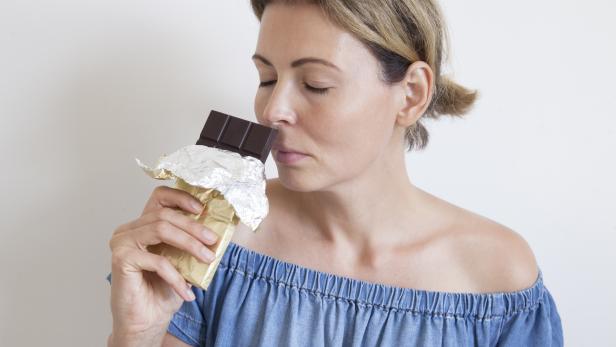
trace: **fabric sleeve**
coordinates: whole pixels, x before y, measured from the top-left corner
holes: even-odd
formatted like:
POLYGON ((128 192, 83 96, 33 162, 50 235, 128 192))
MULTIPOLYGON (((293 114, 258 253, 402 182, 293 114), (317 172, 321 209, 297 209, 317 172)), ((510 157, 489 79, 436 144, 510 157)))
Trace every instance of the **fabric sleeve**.
POLYGON ((524 346, 559 347, 563 346, 563 333, 561 321, 556 305, 552 296, 548 290, 544 287, 543 300, 539 301, 535 306, 509 315, 503 319, 503 325, 496 346, 502 347, 509 346, 524 346))
POLYGON ((173 315, 167 331, 172 335, 178 338, 184 342, 192 346, 206 346, 206 325, 202 309, 204 301, 204 291, 192 285, 192 290, 195 295, 196 299, 192 301, 184 301, 179 310, 173 315))
MULTIPOLYGON (((204 296, 202 290, 193 286, 192 290, 195 295, 196 299, 190 302, 185 300, 179 309, 173 316, 168 327, 167 332, 181 340, 187 344, 196 347, 205 346, 205 339, 206 327, 201 308, 204 301, 204 296)), ((109 283, 111 283, 111 273, 109 273, 106 278, 109 283)))

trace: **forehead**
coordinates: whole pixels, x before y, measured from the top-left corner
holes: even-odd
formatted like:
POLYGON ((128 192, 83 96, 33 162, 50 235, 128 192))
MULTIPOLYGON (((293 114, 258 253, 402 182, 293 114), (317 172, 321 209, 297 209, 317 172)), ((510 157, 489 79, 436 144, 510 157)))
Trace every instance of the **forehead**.
POLYGON ((356 59, 368 53, 367 49, 350 33, 332 23, 317 5, 311 4, 293 4, 271 3, 266 8, 261 19, 261 23, 257 45, 256 52, 266 56, 275 64, 281 63, 285 61, 307 56, 317 57, 344 64, 349 58, 356 59))

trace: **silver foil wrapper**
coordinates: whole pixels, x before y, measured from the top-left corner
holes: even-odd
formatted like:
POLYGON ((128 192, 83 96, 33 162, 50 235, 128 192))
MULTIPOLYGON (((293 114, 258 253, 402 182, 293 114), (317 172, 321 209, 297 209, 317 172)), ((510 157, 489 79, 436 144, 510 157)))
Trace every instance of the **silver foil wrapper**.
POLYGON ((158 161, 155 168, 150 168, 137 159, 137 163, 151 178, 162 179, 180 178, 190 185, 205 188, 213 188, 220 192, 233 207, 240 221, 255 231, 268 213, 269 207, 266 192, 265 166, 260 160, 249 156, 242 156, 237 153, 222 149, 199 145, 188 145, 168 155, 163 155, 158 161))

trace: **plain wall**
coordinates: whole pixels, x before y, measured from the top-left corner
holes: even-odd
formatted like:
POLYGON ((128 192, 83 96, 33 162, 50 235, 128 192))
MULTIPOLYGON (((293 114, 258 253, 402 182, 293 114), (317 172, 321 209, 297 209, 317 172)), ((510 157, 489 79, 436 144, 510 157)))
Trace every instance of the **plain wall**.
MULTIPOLYGON (((150 179, 135 165, 136 156, 151 165, 160 155, 194 142, 211 108, 254 120, 252 101, 259 79, 250 59, 255 47, 258 28, 247 1, 75 1, 0 1, 0 160, 2 188, 0 234, 2 284, 0 288, 0 343, 4 346, 103 346, 110 331, 109 285, 104 278, 110 269, 109 237, 118 225, 137 218, 152 189, 163 182, 150 179)), ((441 1, 451 34, 451 64, 446 68, 460 84, 480 90, 481 98, 466 119, 428 122, 432 140, 425 151, 406 155, 411 181, 429 192, 508 226, 520 233, 531 244, 562 317, 567 346, 605 345, 615 340, 616 282, 614 278, 616 230, 616 126, 614 89, 616 28, 612 19, 616 6, 609 1, 451 1, 441 1)), ((277 169, 270 157, 266 175, 275 178, 277 169)))

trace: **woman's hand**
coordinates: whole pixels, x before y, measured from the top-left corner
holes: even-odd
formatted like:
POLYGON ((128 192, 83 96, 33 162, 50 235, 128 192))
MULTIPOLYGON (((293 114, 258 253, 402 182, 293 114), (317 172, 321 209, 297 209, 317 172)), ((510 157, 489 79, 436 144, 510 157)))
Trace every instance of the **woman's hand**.
POLYGON ((204 206, 188 193, 181 190, 159 185, 152 193, 140 217, 117 228, 109 242, 112 254, 111 308, 113 319, 113 332, 110 341, 119 341, 138 340, 159 345, 162 340, 172 316, 179 308, 184 300, 191 301, 195 299, 190 286, 167 259, 147 251, 146 246, 165 243, 188 252, 206 263, 212 263, 215 254, 206 246, 216 244, 217 234, 175 209, 179 209, 195 214, 200 214, 204 206))

